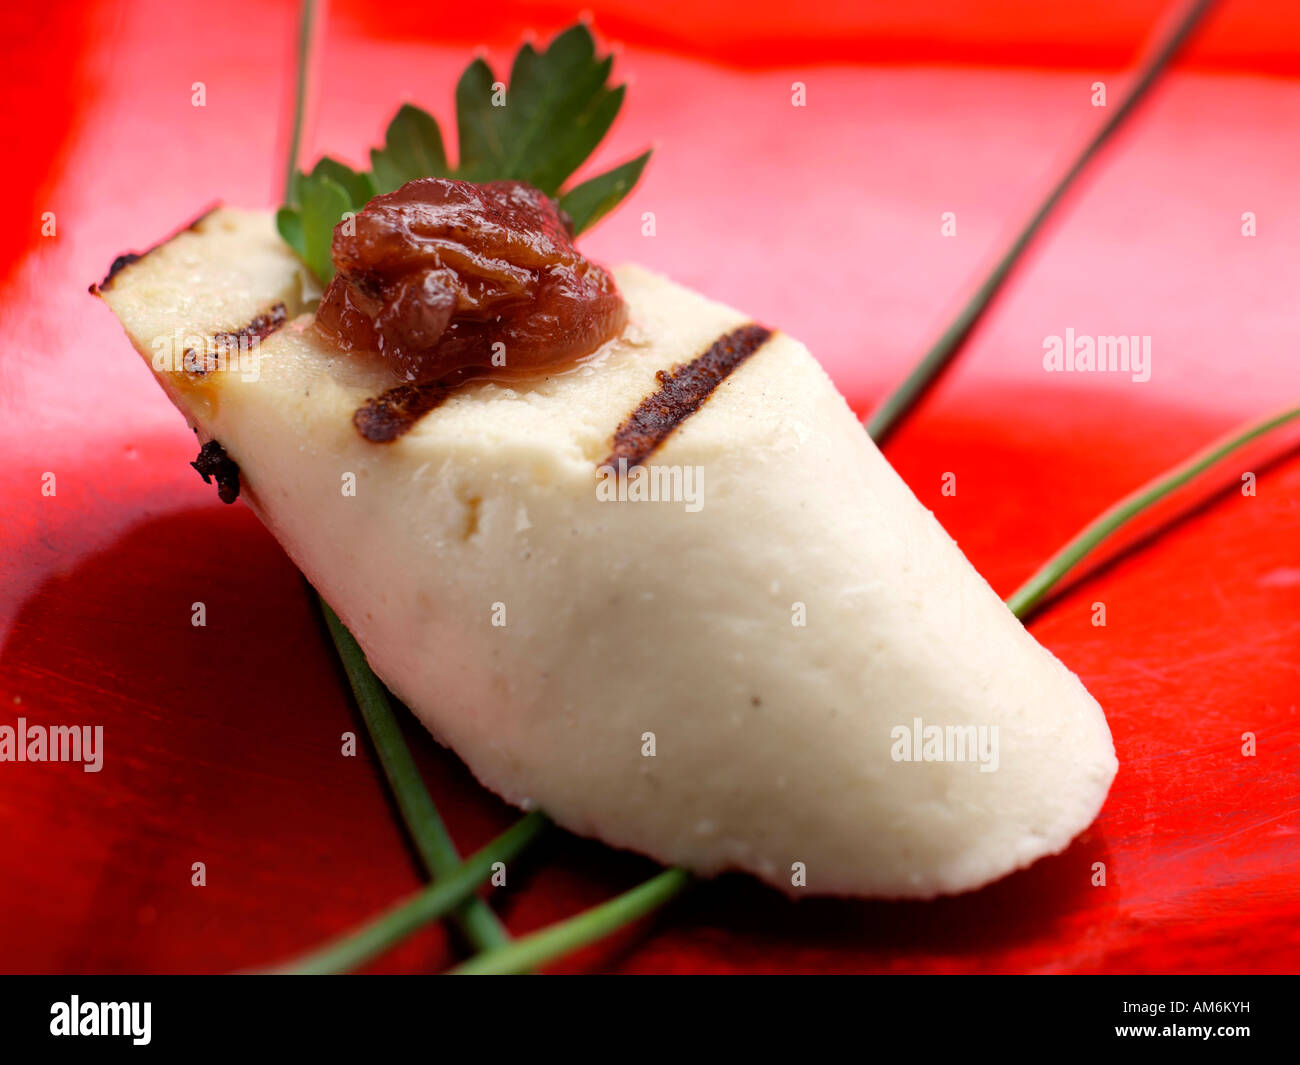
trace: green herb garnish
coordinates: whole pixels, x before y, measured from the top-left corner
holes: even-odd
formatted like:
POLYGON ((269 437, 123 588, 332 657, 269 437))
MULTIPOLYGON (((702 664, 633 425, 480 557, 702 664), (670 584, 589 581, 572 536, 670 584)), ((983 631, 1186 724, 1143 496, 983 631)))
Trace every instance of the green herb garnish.
MULTIPOLYGON (((396 803, 425 869, 437 883, 461 869, 461 858, 425 786, 388 699, 387 690, 371 670, 356 640, 322 597, 320 607, 396 803)), ((452 915, 468 941, 479 951, 505 944, 510 937, 485 901, 471 896, 457 904, 452 915)))
MULTIPOLYGON (((543 814, 534 812, 517 821, 513 826, 430 885, 387 909, 377 917, 315 950, 292 961, 264 972, 284 974, 330 974, 348 972, 365 964, 431 921, 463 908, 467 902, 476 901, 473 891, 491 876, 494 863, 511 861, 550 824, 543 814)), ((490 950, 510 945, 502 938, 490 950)))
POLYGON ((1232 432, 1136 490, 1107 509, 1060 549, 1006 601, 1016 616, 1022 619, 1037 608, 1066 575, 1114 533, 1205 471, 1245 445, 1275 429, 1300 418, 1300 406, 1267 417, 1232 432))
POLYGON ((608 86, 613 56, 597 57, 595 41, 586 25, 578 24, 558 35, 542 53, 525 43, 515 57, 508 85, 503 85, 483 58, 475 59, 460 77, 455 93, 459 155, 457 166, 450 165, 437 120, 411 103, 402 106, 388 125, 384 145, 370 152, 371 170, 357 171, 327 155, 307 173, 295 169, 288 183, 288 201, 275 216, 279 233, 323 283, 334 275, 330 252, 333 228, 346 212, 359 212, 371 198, 421 177, 445 177, 476 182, 518 179, 555 198, 572 220, 575 235, 589 228, 624 199, 637 182, 650 156, 649 152, 566 190, 563 186, 602 142, 623 103, 625 86, 608 86))
POLYGON ((568 919, 558 922, 505 945, 482 952, 451 970, 452 975, 520 974, 596 941, 657 909, 684 891, 692 881, 691 874, 682 868, 674 867, 663 870, 650 879, 614 898, 568 919))
POLYGON ((902 383, 884 399, 866 421, 867 431, 875 442, 882 443, 932 387, 956 357, 1034 239, 1081 174, 1138 105, 1197 29, 1216 0, 1192 0, 1170 34, 1156 45, 1124 97, 1048 193, 1036 211, 950 325, 902 383))

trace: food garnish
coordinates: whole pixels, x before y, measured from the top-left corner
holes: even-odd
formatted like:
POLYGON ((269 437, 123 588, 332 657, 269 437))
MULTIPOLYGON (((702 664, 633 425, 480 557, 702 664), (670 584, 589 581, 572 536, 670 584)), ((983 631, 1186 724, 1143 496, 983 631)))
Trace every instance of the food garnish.
POLYGON ((518 181, 499 181, 481 184, 443 178, 418 178, 371 200, 354 218, 335 227, 331 252, 336 271, 322 298, 315 325, 343 349, 380 351, 406 381, 421 383, 483 375, 514 376, 561 366, 591 353, 623 329, 627 311, 610 275, 574 249, 566 219, 546 194, 518 181))
POLYGON ((462 74, 455 92, 459 159, 454 167, 449 163, 438 123, 430 114, 408 103, 402 106, 389 124, 383 148, 371 149, 371 170, 360 172, 326 155, 308 172, 292 171, 289 202, 276 213, 280 234, 302 257, 323 284, 334 276, 331 248, 333 229, 347 212, 359 212, 376 194, 392 192, 418 178, 442 177, 477 183, 520 181, 557 200, 559 208, 568 218, 575 237, 594 225, 632 190, 650 157, 650 151, 574 186, 564 187, 605 137, 622 105, 626 86, 608 86, 613 56, 597 56, 594 39, 587 25, 579 23, 557 36, 542 53, 526 42, 517 53, 505 90, 484 58, 475 59, 462 74))

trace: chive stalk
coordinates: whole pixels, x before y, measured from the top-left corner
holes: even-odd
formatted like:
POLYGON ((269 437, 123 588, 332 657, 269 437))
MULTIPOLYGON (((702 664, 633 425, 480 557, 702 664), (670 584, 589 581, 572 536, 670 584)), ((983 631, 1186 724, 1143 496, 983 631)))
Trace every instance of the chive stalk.
POLYGON ((300 151, 302 133, 305 119, 307 80, 309 75, 311 42, 315 13, 315 0, 302 0, 300 8, 298 41, 296 61, 295 101, 290 130, 290 138, 286 163, 284 187, 284 202, 294 202, 294 176, 300 151))
POLYGON ((515 940, 509 944, 478 954, 450 971, 453 975, 519 974, 594 942, 657 909, 681 893, 691 882, 691 875, 684 869, 675 867, 666 869, 640 885, 582 913, 515 940))
POLYGON ((974 294, 908 377, 879 405, 866 422, 867 432, 876 443, 883 443, 942 375, 973 331, 1039 231, 1083 171, 1143 99, 1213 6, 1215 0, 1193 0, 1179 19, 1172 33, 1157 45, 1119 105, 1111 113, 1056 184, 974 294))
MULTIPOLYGON (((456 873, 461 867, 460 857, 417 768, 388 699, 385 688, 370 668, 360 647, 329 605, 321 597, 320 606, 391 790, 413 842, 428 872, 435 880, 456 873)), ((509 940, 505 929, 484 901, 473 896, 454 909, 454 918, 469 942, 479 950, 491 949, 509 940)))
POLYGON ((511 861, 550 824, 539 811, 529 814, 463 862, 451 873, 389 908, 355 930, 331 941, 322 947, 285 964, 265 971, 274 974, 310 975, 336 974, 354 970, 390 948, 429 922, 446 915, 471 897, 476 888, 490 877, 494 863, 511 861))
POLYGON ((1056 553, 1007 600, 1008 606, 1022 619, 1039 605, 1054 587, 1088 555, 1119 529, 1237 449, 1278 427, 1300 417, 1300 408, 1294 408, 1267 417, 1226 435, 1165 473, 1143 485, 1113 505, 1091 522, 1056 553))

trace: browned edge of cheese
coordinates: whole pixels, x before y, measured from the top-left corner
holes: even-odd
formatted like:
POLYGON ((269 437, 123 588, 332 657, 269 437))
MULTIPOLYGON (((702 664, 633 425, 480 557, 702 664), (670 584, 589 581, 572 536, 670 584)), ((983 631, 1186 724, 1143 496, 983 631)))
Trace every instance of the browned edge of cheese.
POLYGON ((108 289, 118 274, 128 267, 169 242, 183 232, 196 230, 199 225, 216 210, 220 207, 219 203, 209 207, 185 225, 160 241, 140 252, 129 251, 116 256, 101 282, 90 284, 89 289, 90 295, 98 295, 104 290, 108 289))
POLYGON ((214 478, 217 485, 219 499, 224 503, 233 504, 241 492, 240 471, 238 464, 228 456, 223 446, 217 440, 213 439, 203 444, 196 459, 191 465, 200 475, 205 483, 211 483, 214 478))

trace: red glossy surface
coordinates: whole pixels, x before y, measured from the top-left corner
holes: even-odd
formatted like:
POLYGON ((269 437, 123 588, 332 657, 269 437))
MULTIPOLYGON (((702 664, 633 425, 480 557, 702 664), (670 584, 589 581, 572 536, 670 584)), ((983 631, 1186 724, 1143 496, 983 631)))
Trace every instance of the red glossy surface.
MULTIPOLYGON (((214 200, 270 206, 279 186, 294 26, 291 6, 231 0, 204 13, 161 2, 41 7, 0 36, 9 155, 2 179, 11 221, 0 229, 0 502, 0 720, 104 725, 106 758, 98 775, 71 765, 0 765, 0 970, 207 971, 269 963, 351 925, 420 882, 371 757, 340 758, 340 733, 360 727, 299 575, 244 507, 222 507, 188 467, 195 443, 87 286, 122 249, 150 244, 214 200), (192 862, 207 863, 208 887, 190 887, 192 862), (207 603, 208 627, 190 626, 192 602, 207 603), (57 496, 41 496, 44 472, 57 473, 57 496), (194 81, 206 83, 206 108, 191 106, 194 81), (40 235, 44 211, 56 213, 57 235, 40 235)), ((1156 2, 1077 6, 941 4, 818 5, 793 18, 773 4, 694 5, 689 23, 625 2, 595 5, 598 25, 626 44, 617 68, 633 89, 599 167, 656 141, 659 149, 636 195, 583 243, 598 260, 640 260, 806 339, 860 409, 901 377, 1093 122, 1090 84, 1105 79, 1114 98, 1156 2), (807 83, 808 107, 790 107, 794 80, 807 83), (957 237, 940 237, 942 212, 956 212, 957 237), (656 213, 656 237, 641 236, 645 211, 656 213)), ((1069 852, 976 894, 932 904, 789 903, 739 877, 701 887, 656 920, 564 964, 626 971, 769 970, 1294 971, 1300 964, 1300 711, 1300 461, 1277 442, 1225 470, 1228 492, 1074 587, 1035 622, 1035 634, 1080 674, 1108 711, 1122 768, 1100 820, 1069 852), (1260 472, 1255 498, 1231 489, 1241 469, 1260 472), (1090 864, 1107 862, 1108 887, 1090 887, 1090 864), (1258 756, 1241 757, 1244 731, 1258 734, 1258 756), (1096 601, 1107 604, 1108 627, 1089 624, 1096 601)), ((1295 363, 1300 99, 1291 4, 1228 3, 1190 55, 1077 189, 947 381, 890 447, 891 459, 1004 594, 1103 506, 1233 424, 1300 397, 1295 363), (1065 331, 1152 335, 1151 381, 1043 374, 1042 340, 1065 331), (1241 236, 1242 212, 1256 212, 1258 237, 1241 236), (946 471, 958 475, 957 497, 939 494, 946 471)), ((504 5, 498 22, 444 26, 428 4, 391 4, 398 30, 381 34, 354 2, 334 4, 324 32, 308 148, 357 160, 405 95, 446 116, 467 45, 485 39, 499 64, 524 26, 557 27, 572 13, 561 4, 504 5)), ((604 898, 648 873, 648 862, 557 834, 494 900, 520 933, 604 898)), ((458 760, 412 729, 409 735, 460 847, 473 848, 508 823, 512 812, 475 786, 458 760)), ((429 970, 452 957, 444 931, 432 929, 381 961, 380 970, 429 970)))

